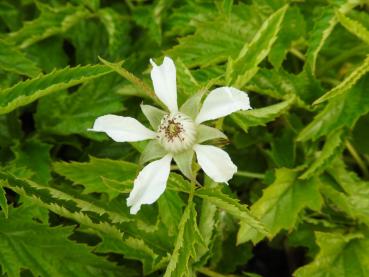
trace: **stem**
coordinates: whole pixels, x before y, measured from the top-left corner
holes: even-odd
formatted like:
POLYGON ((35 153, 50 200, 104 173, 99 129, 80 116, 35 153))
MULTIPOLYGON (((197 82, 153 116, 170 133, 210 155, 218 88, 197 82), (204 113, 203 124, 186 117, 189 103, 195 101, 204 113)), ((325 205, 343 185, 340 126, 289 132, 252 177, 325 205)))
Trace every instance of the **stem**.
POLYGON ((265 174, 260 173, 256 173, 245 171, 238 171, 234 174, 237 176, 250 178, 263 179, 265 178, 265 174))
POLYGON ((359 155, 354 147, 350 142, 346 140, 345 143, 347 149, 350 153, 352 157, 353 157, 357 164, 360 168, 365 177, 367 177, 369 176, 369 172, 366 166, 364 161, 361 159, 360 155, 359 155))

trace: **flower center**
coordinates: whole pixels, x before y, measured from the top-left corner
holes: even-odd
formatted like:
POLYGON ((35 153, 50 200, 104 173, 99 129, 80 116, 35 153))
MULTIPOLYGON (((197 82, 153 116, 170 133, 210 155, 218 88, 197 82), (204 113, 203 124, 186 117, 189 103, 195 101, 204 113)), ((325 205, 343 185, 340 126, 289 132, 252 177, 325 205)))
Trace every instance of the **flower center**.
POLYGON ((195 142, 196 133, 196 129, 195 124, 192 119, 184 114, 177 112, 178 113, 168 114, 163 117, 157 131, 157 137, 162 146, 169 152, 176 153, 187 150, 191 148, 195 142))

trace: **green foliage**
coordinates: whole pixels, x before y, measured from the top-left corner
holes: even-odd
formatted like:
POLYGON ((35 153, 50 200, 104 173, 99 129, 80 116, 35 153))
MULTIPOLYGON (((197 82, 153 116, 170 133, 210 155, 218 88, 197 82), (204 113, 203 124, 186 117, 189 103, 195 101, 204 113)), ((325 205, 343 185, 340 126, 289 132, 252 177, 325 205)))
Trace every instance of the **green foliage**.
POLYGON ((75 0, 67 1, 3 0, 0 6, 0 276, 289 276, 368 276, 369 178, 369 96, 369 3, 363 0, 295 1, 290 0, 208 1, 188 0, 127 1, 75 0), (105 134, 89 131, 98 117, 109 114, 132 117, 156 131, 168 109, 155 94, 150 75, 150 59, 160 66, 164 56, 172 57, 176 67, 176 85, 179 111, 195 119, 209 92, 218 87, 233 86, 248 93, 252 110, 234 112, 229 117, 201 123, 196 130, 196 143, 218 146, 226 151, 238 170, 226 185, 213 182, 201 169, 192 150, 175 153, 165 191, 155 203, 143 205, 136 215, 130 214, 127 198, 139 173, 147 164, 168 154, 159 141, 117 142, 105 134))
POLYGON ((108 262, 105 258, 96 256, 91 253, 91 248, 83 244, 78 244, 68 239, 73 230, 73 227, 51 227, 37 222, 32 219, 32 209, 22 207, 17 209, 11 208, 7 220, 3 215, 0 219, 1 241, 1 258, 0 262, 3 274, 10 276, 19 276, 21 269, 28 269, 35 274, 41 276, 48 276, 52 275, 61 276, 90 276, 90 274, 101 274, 113 277, 115 273, 119 272, 119 268, 108 262))
MULTIPOLYGON (((255 217, 260 218, 261 221, 270 232, 270 237, 274 236, 282 229, 289 229, 295 226, 299 213, 305 208, 309 208, 315 210, 319 210, 321 206, 322 200, 318 188, 319 184, 317 178, 312 178, 306 181, 302 181, 298 180, 298 174, 297 170, 293 170, 282 168, 276 171, 275 181, 263 191, 263 194, 261 198, 251 206, 251 212, 255 217)), ((242 243, 246 241, 251 240, 256 243, 264 237, 255 230, 252 230, 249 225, 242 222, 238 235, 238 243, 242 243)))
POLYGON ((239 88, 242 88, 257 72, 259 63, 267 56, 280 31, 281 25, 288 6, 285 6, 274 13, 264 22, 260 29, 256 34, 251 42, 246 44, 241 50, 237 58, 229 60, 226 73, 227 83, 239 88))
POLYGON ((8 113, 17 108, 28 104, 42 97, 54 92, 69 88, 91 79, 110 73, 110 69, 104 66, 98 65, 89 66, 70 68, 66 68, 54 71, 45 75, 39 75, 38 77, 21 82, 12 87, 4 89, 0 92, 0 114, 8 113))
POLYGON ((366 250, 369 245, 369 241, 368 238, 361 234, 354 234, 346 235, 334 233, 330 233, 316 232, 317 242, 320 247, 320 251, 316 259, 316 262, 313 262, 295 272, 295 276, 299 277, 308 276, 344 276, 342 277, 351 276, 367 276, 369 272, 369 257, 366 250))

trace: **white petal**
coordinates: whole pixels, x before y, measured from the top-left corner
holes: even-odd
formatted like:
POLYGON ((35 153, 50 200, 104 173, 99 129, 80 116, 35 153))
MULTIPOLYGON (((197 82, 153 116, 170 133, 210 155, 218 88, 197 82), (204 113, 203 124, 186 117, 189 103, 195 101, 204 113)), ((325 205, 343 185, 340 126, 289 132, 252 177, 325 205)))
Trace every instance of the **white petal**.
POLYGON ((151 78, 153 82, 155 93, 160 100, 168 107, 169 111, 174 112, 178 111, 177 100, 176 77, 176 69, 173 61, 170 57, 165 57, 162 65, 158 66, 154 63, 152 59, 150 59, 150 63, 151 63, 153 67, 151 73, 151 78))
POLYGON ((205 121, 220 118, 240 110, 246 110, 251 109, 248 95, 244 92, 232 87, 220 87, 210 92, 205 100, 201 109, 195 121, 199 124, 205 121))
POLYGON ((226 152, 219 148, 214 146, 206 145, 195 145, 194 149, 196 153, 198 163, 207 175, 216 182, 226 182, 232 178, 237 171, 237 166, 233 164, 229 156, 226 152))
POLYGON ((104 132, 110 137, 114 140, 118 142, 130 142, 146 140, 155 138, 156 133, 147 128, 134 118, 129 117, 125 117, 114 115, 109 114, 97 118, 92 129, 89 129, 89 131, 104 132))
POLYGON ((172 155, 166 155, 161 159, 150 163, 144 167, 135 180, 133 189, 127 199, 127 206, 131 207, 130 212, 132 214, 136 214, 139 210, 142 204, 151 204, 156 201, 165 190, 168 177, 169 177, 171 160, 172 160, 172 155))

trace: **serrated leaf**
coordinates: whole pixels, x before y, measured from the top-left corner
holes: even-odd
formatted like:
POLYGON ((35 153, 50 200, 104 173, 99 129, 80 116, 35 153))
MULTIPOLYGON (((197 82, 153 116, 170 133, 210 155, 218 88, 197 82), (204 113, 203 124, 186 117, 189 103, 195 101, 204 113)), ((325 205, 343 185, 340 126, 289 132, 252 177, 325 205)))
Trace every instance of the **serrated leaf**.
MULTIPOLYGON (((322 203, 322 200, 319 191, 319 181, 316 177, 308 180, 298 180, 298 171, 284 168, 276 169, 276 174, 275 181, 263 191, 262 197, 255 202, 250 208, 251 214, 260 219, 261 223, 264 224, 270 233, 270 238, 274 237, 277 233, 283 229, 290 229, 294 227, 298 219, 299 212, 308 207, 315 210, 319 210, 322 203)), ((259 234, 247 224, 241 223, 237 241, 238 243, 242 243, 251 240, 256 243, 263 239, 263 235, 259 234)))
POLYGON ((314 102, 313 104, 319 104, 330 99, 338 96, 348 92, 348 90, 352 88, 362 76, 364 76, 369 70, 369 55, 368 55, 361 65, 359 65, 351 74, 335 87, 326 93, 321 97, 314 102))
POLYGON ((99 9, 97 13, 100 19, 104 25, 109 35, 109 54, 113 59, 121 57, 122 53, 126 51, 130 42, 130 38, 128 35, 130 28, 128 19, 124 17, 113 9, 111 8, 105 8, 103 9, 99 9))
POLYGON ((38 7, 42 7, 41 14, 39 17, 32 21, 26 22, 21 29, 15 32, 8 34, 6 41, 20 48, 25 48, 36 42, 37 42, 51 36, 64 32, 81 20, 92 15, 90 13, 86 8, 68 5, 57 8, 51 8, 50 6, 42 5, 38 7))
POLYGON ((258 66, 269 53, 273 44, 277 38, 284 16, 287 10, 288 6, 286 5, 271 15, 263 24, 251 42, 246 44, 240 52, 237 58, 228 62, 226 75, 227 83, 239 88, 242 88, 256 73, 258 69, 258 66))
MULTIPOLYGON (((322 11, 315 19, 314 27, 310 34, 309 40, 309 46, 308 50, 306 54, 306 61, 304 67, 307 71, 311 72, 314 76, 316 70, 316 66, 317 58, 319 53, 326 41, 333 31, 338 22, 335 8, 330 6, 326 6, 322 11)), ((347 13, 360 3, 360 1, 346 1, 339 7, 338 11, 344 14, 347 13)))
POLYGON ((233 198, 230 196, 222 192, 220 186, 212 188, 203 188, 196 191, 195 195, 206 200, 215 205, 220 209, 225 211, 237 218, 240 219, 241 224, 248 225, 250 229, 255 230, 265 235, 268 235, 268 230, 260 222, 256 217, 254 217, 246 205, 241 204, 238 199, 233 198))
POLYGON ((158 201, 159 215, 162 221, 168 230, 169 235, 176 236, 178 232, 178 227, 181 219, 181 215, 183 212, 183 208, 185 205, 179 194, 177 192, 166 190, 162 196, 160 197, 158 201))
POLYGON ((294 276, 299 277, 308 277, 312 276, 321 277, 337 277, 335 276, 349 277, 353 276, 362 277, 368 276, 369 272, 369 256, 367 250, 369 246, 369 239, 360 234, 347 234, 331 233, 315 232, 317 242, 320 248, 320 252, 316 257, 313 262, 300 268, 294 272, 294 276))
POLYGON ((346 169, 343 161, 337 160, 332 163, 330 168, 327 171, 331 178, 323 178, 323 190, 331 201, 343 212, 348 214, 351 217, 355 218, 369 226, 369 183, 359 178, 354 172, 346 169))
POLYGON ((87 129, 92 127, 96 118, 103 115, 119 112, 123 110, 123 104, 120 102, 121 98, 112 88, 114 84, 113 76, 105 76, 85 83, 72 94, 68 93, 67 91, 47 96, 40 99, 35 116, 36 124, 39 131, 43 133, 65 136, 73 134, 80 134, 88 137, 95 138, 97 133, 89 132, 87 129))
POLYGON ((67 67, 67 68, 57 70, 45 75, 40 75, 36 78, 17 83, 15 86, 0 91, 0 114, 5 114, 17 108, 28 104, 38 99, 39 98, 54 92, 65 89, 95 78, 101 76, 105 75, 111 72, 111 69, 105 66, 97 65, 92 66, 88 65, 86 66, 82 66, 71 68, 67 67))
POLYGON ((103 258, 92 254, 91 248, 85 245, 77 243, 68 239, 72 232, 73 227, 50 227, 46 225, 38 223, 32 220, 31 210, 21 207, 16 209, 12 208, 9 212, 9 218, 0 217, 1 255, 0 263, 2 268, 2 272, 10 276, 19 276, 21 269, 26 268, 32 271, 35 275, 44 276, 89 276, 92 274, 101 274, 109 276, 114 276, 120 269, 103 258))
POLYGON ((28 58, 21 52, 17 50, 12 46, 8 44, 1 40, 0 41, 0 68, 3 70, 13 72, 18 74, 25 75, 30 77, 34 77, 38 75, 41 71, 33 61, 28 58))
POLYGON ((198 229, 197 222, 196 223, 197 213, 193 202, 189 202, 183 214, 180 222, 178 228, 178 233, 177 238, 175 243, 175 247, 172 254, 164 276, 166 277, 171 276, 193 276, 193 270, 190 264, 196 259, 197 255, 197 249, 196 245, 203 243, 201 235, 198 229))
POLYGON ((352 128, 360 116, 367 113, 369 110, 369 99, 367 96, 366 89, 368 86, 369 80, 368 76, 365 76, 347 92, 331 100, 322 111, 315 116, 313 121, 308 124, 299 134, 297 140, 301 141, 316 140, 321 137, 346 126, 352 128))
POLYGON ((280 31, 278 37, 270 51, 268 57, 268 59, 276 69, 280 68, 286 56, 289 49, 294 41, 305 35, 305 23, 304 19, 298 7, 292 7, 288 9, 288 10, 282 23, 280 31))
POLYGON ((35 181, 43 184, 47 184, 51 178, 50 169, 51 160, 49 152, 51 147, 50 145, 41 142, 37 140, 33 139, 34 140, 29 140, 21 144, 19 143, 11 148, 16 158, 10 162, 8 166, 8 172, 17 173, 12 171, 13 166, 17 171, 17 168, 24 168, 32 173, 31 179, 35 181))
POLYGON ((342 132, 339 131, 329 135, 326 140, 322 150, 318 155, 313 161, 309 167, 299 178, 302 179, 308 179, 314 176, 316 176, 323 172, 330 164, 336 156, 337 157, 343 151, 344 145, 342 137, 342 132))
POLYGON ((246 133, 250 127, 259 126, 265 126, 267 123, 272 121, 287 111, 295 101, 295 97, 291 97, 287 100, 267 107, 249 110, 235 113, 230 116, 235 122, 238 126, 239 125, 246 133))
POLYGON ((116 160, 103 159, 91 157, 89 162, 85 163, 74 162, 70 163, 60 162, 54 163, 53 167, 56 173, 63 176, 77 184, 84 185, 84 193, 92 193, 96 192, 109 194, 110 200, 123 192, 129 192, 132 187, 134 178, 136 177, 137 165, 127 162, 116 160), (112 187, 105 180, 114 181, 120 184, 120 188, 112 187))
POLYGON ((166 53, 173 58, 180 58, 183 63, 190 68, 198 66, 204 67, 226 61, 230 57, 236 57, 245 42, 251 40, 255 33, 260 27, 260 25, 264 19, 261 15, 257 14, 254 8, 250 5, 241 4, 234 7, 234 12, 228 16, 221 14, 215 14, 209 19, 197 26, 196 32, 192 35, 187 36, 179 39, 179 44, 168 51, 166 53))
POLYGON ((348 31, 356 36, 368 44, 369 44, 369 30, 358 21, 352 19, 348 17, 341 13, 337 13, 337 17, 339 21, 348 31))

